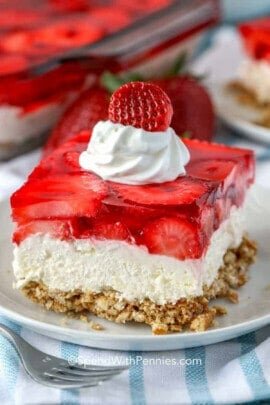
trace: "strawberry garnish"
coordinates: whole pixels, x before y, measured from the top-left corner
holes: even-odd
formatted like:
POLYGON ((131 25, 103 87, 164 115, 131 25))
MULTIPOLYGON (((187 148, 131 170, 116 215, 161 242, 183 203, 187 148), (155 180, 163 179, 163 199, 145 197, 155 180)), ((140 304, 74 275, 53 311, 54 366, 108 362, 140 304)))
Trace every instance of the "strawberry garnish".
POLYGON ((158 131, 165 131, 170 125, 173 112, 171 102, 166 93, 159 87, 151 83, 137 82, 132 82, 124 85, 114 92, 111 98, 109 106, 109 119, 115 123, 120 123, 123 125, 129 125, 149 131, 153 132, 158 131))
POLYGON ((45 154, 49 153, 59 145, 73 136, 84 130, 90 132, 94 126, 98 121, 108 119, 109 94, 106 90, 99 87, 92 87, 91 89, 87 90, 68 108, 59 122, 53 131, 44 149, 45 154))
POLYGON ((143 243, 147 246, 150 253, 160 254, 162 255, 171 256, 181 260, 188 258, 197 258, 201 256, 201 245, 196 227, 188 221, 181 218, 164 217, 157 220, 146 226, 146 227, 143 231, 143 243))
POLYGON ((171 126, 180 137, 186 132, 190 138, 195 138, 205 140, 211 140, 214 132, 214 115, 213 106, 210 97, 204 87, 197 81, 190 77, 186 76, 174 76, 169 78, 153 81, 157 84, 169 95, 173 108, 173 114, 171 126))
POLYGON ((135 202, 133 203, 148 205, 172 205, 191 204, 203 197, 208 190, 208 187, 206 183, 199 180, 193 179, 186 176, 184 177, 180 177, 174 181, 157 184, 153 184, 138 186, 128 185, 116 183, 110 183, 115 192, 126 201, 135 202))

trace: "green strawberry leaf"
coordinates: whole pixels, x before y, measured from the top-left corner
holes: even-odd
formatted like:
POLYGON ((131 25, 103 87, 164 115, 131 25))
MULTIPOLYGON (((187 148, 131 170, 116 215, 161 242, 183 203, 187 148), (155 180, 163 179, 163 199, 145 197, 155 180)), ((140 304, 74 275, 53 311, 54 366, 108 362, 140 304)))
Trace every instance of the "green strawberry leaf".
POLYGON ((180 75, 185 72, 186 67, 187 65, 188 55, 187 51, 183 51, 176 60, 175 62, 165 74, 164 77, 168 78, 180 75))
POLYGON ((112 93, 122 85, 126 83, 137 81, 144 81, 144 79, 140 74, 135 72, 133 73, 127 73, 123 75, 116 75, 108 71, 105 71, 101 77, 101 85, 105 88, 111 93, 112 93))
POLYGON ((114 74, 108 71, 107 71, 103 73, 100 79, 101 85, 110 92, 112 93, 119 87, 123 84, 124 84, 123 80, 117 75, 114 74))
POLYGON ((187 130, 188 131, 185 131, 182 135, 181 133, 181 138, 187 139, 191 139, 191 132, 187 130))

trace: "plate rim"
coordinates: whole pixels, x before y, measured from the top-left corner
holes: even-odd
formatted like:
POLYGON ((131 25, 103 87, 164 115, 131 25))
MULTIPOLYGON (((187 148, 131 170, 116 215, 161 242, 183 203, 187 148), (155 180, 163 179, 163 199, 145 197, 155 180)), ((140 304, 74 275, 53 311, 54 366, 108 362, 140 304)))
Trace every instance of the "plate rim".
MULTIPOLYGON (((270 144, 270 128, 265 127, 252 122, 243 118, 237 116, 233 114, 231 115, 224 112, 222 108, 220 108, 218 100, 226 98, 228 101, 231 96, 227 96, 223 88, 227 82, 219 81, 209 83, 208 89, 212 97, 216 116, 222 121, 229 127, 233 129, 242 135, 250 139, 255 140, 268 145, 270 144)), ((246 108, 239 103, 238 106, 244 110, 246 108)))
POLYGON ((222 333, 226 334, 226 332, 236 332, 249 326, 249 329, 255 329, 261 325, 265 325, 270 324, 270 313, 254 319, 250 321, 246 321, 232 325, 210 329, 200 332, 178 332, 170 334, 158 335, 147 335, 143 336, 131 335, 125 335, 117 334, 111 335, 105 334, 99 331, 90 331, 78 330, 64 326, 51 324, 44 321, 36 320, 30 317, 17 313, 13 310, 4 307, 0 303, 0 312, 13 320, 13 319, 20 324, 26 325, 31 328, 31 324, 36 324, 39 330, 48 329, 45 325, 49 325, 52 332, 60 333, 64 331, 86 338, 97 338, 121 341, 130 340, 134 339, 139 341, 150 340, 160 341, 165 340, 173 340, 176 338, 182 337, 183 339, 196 336, 198 338, 206 335, 210 336, 222 333))

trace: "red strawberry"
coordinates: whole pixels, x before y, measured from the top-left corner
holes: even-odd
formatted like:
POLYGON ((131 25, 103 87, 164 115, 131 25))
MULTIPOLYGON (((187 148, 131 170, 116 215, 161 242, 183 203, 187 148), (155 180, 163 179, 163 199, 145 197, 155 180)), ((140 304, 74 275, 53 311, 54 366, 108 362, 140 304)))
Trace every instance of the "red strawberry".
POLYGON ((28 10, 26 8, 22 9, 15 7, 12 9, 8 7, 5 11, 1 6, 0 21, 1 30, 6 30, 10 29, 11 31, 15 31, 20 29, 24 29, 26 27, 30 27, 35 25, 40 22, 43 18, 41 10, 37 10, 37 8, 32 8, 28 10))
POLYGON ((248 163, 254 160, 254 151, 247 149, 243 149, 222 144, 211 142, 204 142, 197 140, 182 139, 186 145, 190 152, 191 156, 191 160, 199 160, 205 157, 205 159, 215 159, 228 160, 237 162, 245 159, 248 163))
POLYGON ((188 258, 198 258, 201 256, 202 250, 198 233, 194 225, 184 219, 169 217, 165 217, 158 219, 145 227, 143 231, 143 242, 148 248, 151 254, 152 253, 175 257, 181 260, 188 258))
POLYGON ((130 201, 138 204, 153 205, 173 205, 190 204, 202 198, 208 192, 208 187, 206 183, 183 175, 174 181, 158 184, 154 184, 138 186, 129 185, 114 183, 110 183, 111 187, 126 201, 130 201))
POLYGON ((215 209, 211 206, 205 206, 202 211, 201 216, 201 224, 202 230, 207 238, 208 241, 209 239, 213 233, 215 226, 215 209))
POLYGON ((52 47, 60 49, 69 49, 76 46, 81 46, 97 40, 104 36, 104 30, 100 27, 82 19, 78 18, 71 19, 71 18, 59 22, 55 22, 40 29, 36 31, 33 37, 33 46, 38 47, 42 46, 51 48, 52 47))
POLYGON ((53 7, 61 12, 61 14, 65 12, 72 12, 70 13, 78 12, 82 12, 87 10, 89 6, 88 1, 86 0, 49 0, 49 1, 53 7))
POLYGON ((86 130, 90 132, 95 124, 100 120, 106 120, 108 117, 109 94, 106 90, 96 86, 85 91, 66 111, 56 127, 53 131, 45 147, 44 151, 45 155, 49 153, 65 141, 81 131, 86 130))
POLYGON ((165 131, 170 125, 173 112, 171 102, 166 93, 159 87, 151 83, 137 82, 131 82, 124 85, 114 92, 111 98, 109 106, 109 119, 113 122, 125 125, 131 125, 137 128, 142 128, 148 131, 154 132, 157 131, 165 131))
POLYGON ((214 114, 212 102, 206 90, 195 80, 186 76, 175 76, 170 78, 153 81, 157 84, 167 93, 171 100, 174 112, 173 115, 171 125, 179 136, 180 136, 186 132, 189 133, 190 137, 205 140, 211 140, 213 135, 214 127, 214 114))
POLYGON ((90 10, 90 14, 91 20, 95 21, 100 25, 104 27, 104 25, 109 33, 116 30, 127 25, 130 21, 130 16, 123 8, 119 7, 116 9, 115 5, 106 4, 105 6, 96 7, 90 10))
POLYGON ((27 60, 24 56, 20 55, 16 55, 10 54, 8 55, 1 55, 1 63, 0 70, 1 74, 11 74, 19 71, 23 71, 27 66, 27 60))
POLYGON ((235 163, 239 167, 244 174, 247 180, 247 184, 251 184, 254 180, 254 151, 246 149, 242 149, 225 145, 214 143, 203 142, 196 140, 183 139, 183 141, 186 145, 190 152, 191 158, 191 162, 194 161, 194 162, 199 161, 202 159, 213 160, 227 160, 235 163))
POLYGON ((66 161, 67 165, 76 170, 78 170, 80 167, 79 162, 80 152, 72 151, 68 152, 65 152, 63 155, 64 160, 66 161))
POLYGON ((65 143, 57 148, 54 152, 43 158, 39 165, 38 165, 30 175, 29 178, 44 178, 44 176, 55 175, 61 173, 67 174, 68 173, 74 173, 83 172, 79 164, 79 157, 81 152, 86 149, 89 139, 89 133, 85 137, 85 133, 84 133, 65 143))
POLYGON ((130 240, 131 236, 130 233, 128 229, 125 225, 120 222, 113 223, 105 222, 100 222, 95 224, 91 231, 92 235, 99 239, 123 240, 130 240))
POLYGON ((95 216, 101 207, 101 201, 107 194, 107 184, 92 173, 83 173, 81 174, 55 175, 39 179, 34 178, 30 180, 15 193, 13 195, 11 199, 11 204, 13 208, 13 217, 15 221, 22 223, 26 220, 39 218, 40 219, 78 217, 80 216, 91 217, 95 216))
POLYGON ((232 171, 236 166, 236 163, 228 160, 212 160, 208 159, 210 160, 205 160, 190 162, 190 164, 186 167, 188 175, 197 178, 204 180, 222 181, 225 180, 232 171))
POLYGON ((19 226, 16 230, 13 235, 13 241, 17 244, 19 244, 25 239, 29 236, 35 234, 48 234, 53 237, 63 240, 69 239, 72 235, 72 221, 54 220, 35 220, 19 226))
POLYGON ((221 198, 217 199, 214 205, 215 212, 216 218, 219 224, 223 221, 229 217, 231 206, 232 208, 232 200, 227 197, 225 198, 221 198))

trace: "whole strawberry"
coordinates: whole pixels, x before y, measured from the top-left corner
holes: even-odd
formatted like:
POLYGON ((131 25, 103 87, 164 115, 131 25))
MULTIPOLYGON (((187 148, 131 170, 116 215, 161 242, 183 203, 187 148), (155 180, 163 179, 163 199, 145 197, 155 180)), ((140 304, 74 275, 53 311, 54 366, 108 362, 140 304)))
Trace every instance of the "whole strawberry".
POLYGON ((129 125, 152 132, 161 131, 165 131, 170 125, 173 113, 172 103, 166 93, 158 86, 152 83, 142 82, 131 82, 123 85, 112 94, 109 106, 109 119, 113 122, 125 125, 129 125))
POLYGON ((172 119, 171 126, 179 136, 188 133, 189 137, 209 141, 213 136, 215 120, 213 106, 210 98, 204 87, 196 80, 189 76, 175 76, 167 78, 153 81, 156 85, 157 84, 167 93, 171 100, 174 113, 172 119))
POLYGON ((65 141, 75 135, 84 130, 91 131, 94 125, 100 120, 104 120, 108 119, 108 110, 110 95, 104 88, 96 86, 97 87, 92 87, 81 94, 78 98, 66 111, 53 131, 45 147, 44 151, 45 155, 49 153, 65 141))

